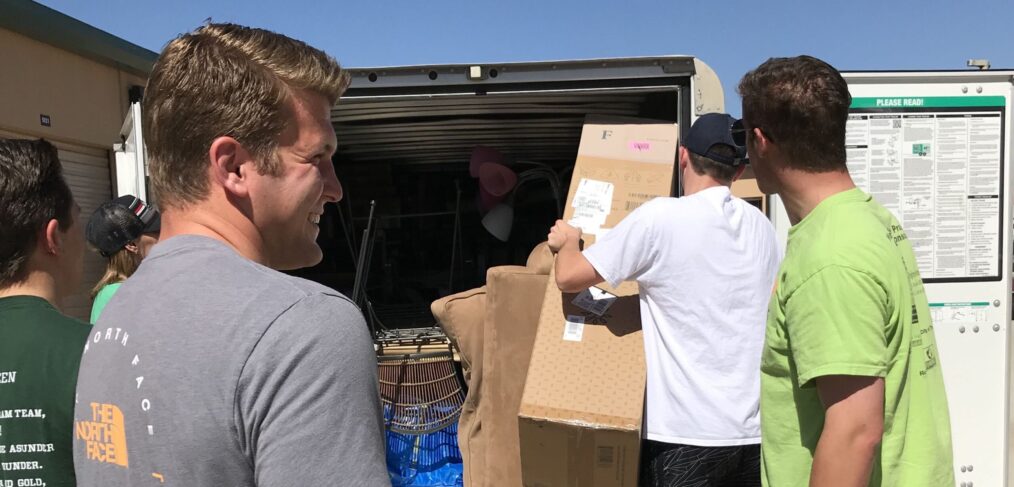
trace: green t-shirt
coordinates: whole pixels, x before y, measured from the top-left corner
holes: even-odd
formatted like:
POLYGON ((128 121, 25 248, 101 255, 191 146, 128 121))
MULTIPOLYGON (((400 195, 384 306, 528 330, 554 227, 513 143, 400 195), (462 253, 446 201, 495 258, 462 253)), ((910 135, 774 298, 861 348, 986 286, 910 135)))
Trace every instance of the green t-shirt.
POLYGON ((97 293, 93 301, 90 317, 90 323, 95 324, 100 316, 102 311, 116 292, 123 282, 106 285, 97 293))
POLYGON ((765 346, 762 357, 761 425, 762 429, 762 477, 766 486, 781 487, 808 486, 814 452, 824 426, 824 409, 812 379, 829 375, 880 376, 885 382, 884 431, 869 486, 914 487, 954 486, 954 480, 948 407, 927 299, 909 240, 893 215, 858 188, 828 197, 789 231, 787 251, 769 307, 765 346))
POLYGON ((48 487, 75 486, 72 449, 74 397, 80 358, 91 326, 63 315, 44 299, 32 296, 0 297, 0 486, 9 480, 12 485, 44 485, 48 487), (18 484, 21 479, 29 483, 18 484))

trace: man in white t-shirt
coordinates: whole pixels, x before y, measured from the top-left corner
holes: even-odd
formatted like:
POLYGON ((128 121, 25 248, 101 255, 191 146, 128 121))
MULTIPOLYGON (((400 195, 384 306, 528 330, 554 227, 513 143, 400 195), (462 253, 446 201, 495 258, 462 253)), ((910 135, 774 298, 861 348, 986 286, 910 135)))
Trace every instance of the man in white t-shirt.
POLYGON ((685 196, 678 198, 660 197, 640 206, 586 251, 580 251, 581 230, 559 220, 548 235, 550 248, 556 252, 556 281, 563 292, 576 292, 606 280, 614 286, 627 279, 639 283, 647 375, 645 442, 642 450, 641 483, 648 486, 760 486, 759 366, 764 337, 767 306, 780 259, 772 224, 756 207, 731 195, 730 186, 745 170, 745 149, 733 143, 732 132, 742 128, 729 114, 703 114, 687 132, 679 151, 679 164, 685 196))

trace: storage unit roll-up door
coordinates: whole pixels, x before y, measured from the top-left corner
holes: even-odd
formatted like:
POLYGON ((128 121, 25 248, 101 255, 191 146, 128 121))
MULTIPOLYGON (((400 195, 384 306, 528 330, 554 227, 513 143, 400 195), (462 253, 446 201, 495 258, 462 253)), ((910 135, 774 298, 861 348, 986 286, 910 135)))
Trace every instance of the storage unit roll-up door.
MULTIPOLYGON (((76 150, 63 146, 58 151, 63 166, 65 178, 82 210, 82 231, 87 220, 98 206, 112 197, 109 170, 109 152, 83 148, 76 150)), ((89 320, 91 304, 90 290, 104 273, 106 260, 90 247, 85 253, 84 270, 78 292, 66 300, 63 312, 85 321, 89 320)))
MULTIPOLYGON (((65 178, 73 193, 75 199, 81 208, 81 224, 79 228, 83 232, 87 220, 98 205, 112 197, 109 155, 109 151, 58 142, 53 142, 58 148, 65 178)), ((83 276, 77 291, 64 302, 62 311, 70 315, 87 322, 90 315, 91 301, 90 290, 103 274, 106 260, 89 247, 85 252, 83 276)), ((0 136, 14 138, 37 138, 34 137, 0 130, 0 136)))

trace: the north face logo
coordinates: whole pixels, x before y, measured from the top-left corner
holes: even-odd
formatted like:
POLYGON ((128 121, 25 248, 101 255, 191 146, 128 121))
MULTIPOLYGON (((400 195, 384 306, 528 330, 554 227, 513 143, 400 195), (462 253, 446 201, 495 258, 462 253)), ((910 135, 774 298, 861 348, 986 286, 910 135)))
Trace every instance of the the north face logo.
POLYGON ((114 464, 123 467, 128 467, 128 456, 123 413, 117 406, 111 404, 91 403, 92 421, 75 421, 75 435, 77 439, 85 441, 85 450, 87 459, 95 461, 114 464))

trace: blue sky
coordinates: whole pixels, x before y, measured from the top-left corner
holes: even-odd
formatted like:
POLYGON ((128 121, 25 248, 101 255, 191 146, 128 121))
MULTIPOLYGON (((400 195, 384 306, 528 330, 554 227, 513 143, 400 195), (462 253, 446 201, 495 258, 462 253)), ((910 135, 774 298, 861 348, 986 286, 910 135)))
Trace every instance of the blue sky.
POLYGON ((740 110, 735 87, 742 75, 769 57, 808 54, 820 57, 842 70, 963 69, 968 58, 989 58, 994 68, 1014 68, 1014 1, 906 1, 693 1, 589 0, 585 1, 519 0, 514 1, 366 0, 353 2, 292 0, 203 1, 41 0, 43 4, 156 52, 170 39, 201 24, 206 18, 268 28, 303 40, 332 54, 347 67, 364 67, 446 63, 523 61, 682 54, 696 55, 710 65, 724 82, 727 110, 736 115, 740 110))

